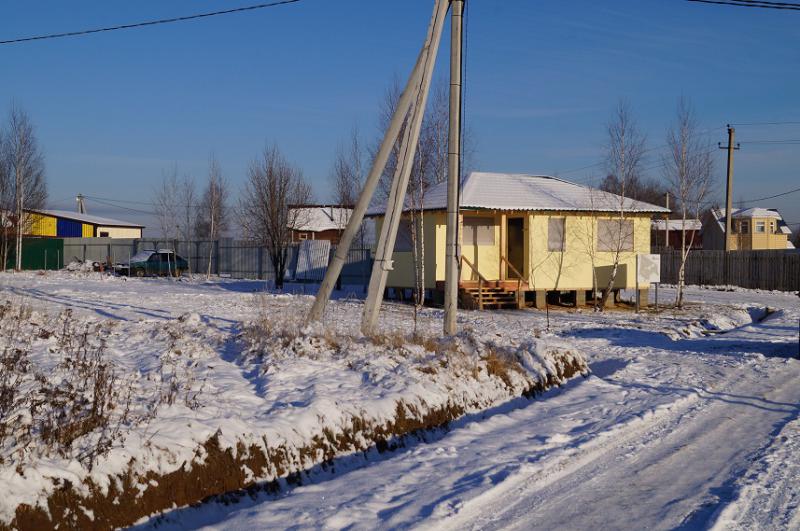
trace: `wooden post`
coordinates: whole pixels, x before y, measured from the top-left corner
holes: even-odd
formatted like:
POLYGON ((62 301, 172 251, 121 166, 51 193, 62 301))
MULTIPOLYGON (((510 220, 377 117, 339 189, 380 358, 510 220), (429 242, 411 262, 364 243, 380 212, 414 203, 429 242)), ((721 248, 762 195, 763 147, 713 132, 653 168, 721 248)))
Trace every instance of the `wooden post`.
POLYGON ((636 254, 635 263, 635 287, 636 291, 635 300, 635 310, 638 314, 640 310, 640 300, 641 292, 639 288, 639 254, 636 254))
POLYGON ((499 276, 500 280, 507 280, 507 268, 503 261, 504 253, 507 253, 508 246, 507 241, 508 236, 507 231, 507 220, 508 222, 507 214, 504 212, 500 214, 500 242, 499 253, 500 257, 499 264, 499 276))
POLYGON ((546 298, 547 292, 544 290, 535 290, 535 307, 540 310, 546 306, 546 298))
POLYGON ((575 291, 575 303, 576 307, 586 306, 586 290, 580 289, 575 291))

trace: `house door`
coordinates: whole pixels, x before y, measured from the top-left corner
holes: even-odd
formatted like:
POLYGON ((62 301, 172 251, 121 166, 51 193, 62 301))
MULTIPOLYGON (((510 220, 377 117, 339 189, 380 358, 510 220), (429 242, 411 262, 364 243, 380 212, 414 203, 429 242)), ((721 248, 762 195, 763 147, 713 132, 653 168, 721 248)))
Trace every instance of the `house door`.
MULTIPOLYGON (((507 238, 505 256, 513 267, 523 275, 525 274, 524 251, 524 218, 509 218, 507 221, 507 238)), ((515 279, 519 277, 509 266, 506 278, 515 279)))

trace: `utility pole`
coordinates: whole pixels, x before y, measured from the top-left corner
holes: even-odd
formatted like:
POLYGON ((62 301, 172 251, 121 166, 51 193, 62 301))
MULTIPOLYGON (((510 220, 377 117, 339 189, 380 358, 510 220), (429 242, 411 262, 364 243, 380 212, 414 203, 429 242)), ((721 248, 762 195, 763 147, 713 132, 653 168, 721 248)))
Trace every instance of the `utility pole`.
MULTIPOLYGON (((666 213, 664 218, 665 222, 665 230, 664 247, 665 251, 669 246, 669 213, 666 213)), ((665 206, 668 210, 670 207, 670 197, 669 192, 666 192, 665 197, 665 206)))
POLYGON ((459 270, 458 226, 459 222, 459 192, 461 172, 461 120, 462 74, 463 16, 464 0, 451 0, 451 40, 448 157, 447 206, 444 317, 443 331, 445 335, 454 335, 457 331, 457 313, 459 270))
MULTIPOLYGON (((429 27, 427 36, 405 88, 400 98, 367 178, 363 189, 337 247, 336 252, 327 269, 312 307, 307 317, 307 322, 320 321, 346 259, 352 243, 361 226, 364 216, 374 194, 391 152, 414 101, 419 98, 419 88, 423 79, 423 72, 429 61, 434 62, 435 58, 429 55, 438 21, 445 18, 449 0, 437 0, 429 27)), ((442 27, 438 25, 440 34, 442 27)))
POLYGON ((729 253, 731 250, 732 216, 732 197, 734 150, 741 149, 739 144, 734 145, 735 129, 729 124, 727 125, 728 137, 728 145, 724 146, 719 142, 718 148, 727 150, 727 180, 726 185, 725 238, 724 242, 725 258, 725 279, 726 286, 729 282, 729 253))
POLYGON ((82 214, 86 214, 85 202, 85 198, 82 194, 78 194, 76 198, 77 203, 78 213, 82 214))
POLYGON ((378 321, 380 306, 389 272, 392 268, 392 258, 398 229, 402 217, 409 180, 413 167, 433 73, 448 5, 442 0, 434 18, 433 37, 430 43, 416 97, 411 106, 410 120, 406 124, 400 147, 400 156, 395 170, 378 243, 362 319, 362 331, 365 335, 373 333, 378 321))
POLYGON ((16 222, 15 255, 15 271, 21 271, 22 259, 22 239, 24 208, 24 190, 23 165, 19 159, 19 154, 16 154, 17 158, 15 166, 15 183, 16 199, 15 204, 17 218, 16 222))

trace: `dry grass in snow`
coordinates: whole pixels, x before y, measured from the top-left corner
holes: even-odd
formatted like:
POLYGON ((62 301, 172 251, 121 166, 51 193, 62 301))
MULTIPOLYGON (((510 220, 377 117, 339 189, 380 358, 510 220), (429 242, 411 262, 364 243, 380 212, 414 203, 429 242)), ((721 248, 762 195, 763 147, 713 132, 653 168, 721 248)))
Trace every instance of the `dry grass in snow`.
POLYGON ((307 297, 253 296, 256 317, 222 331, 193 312, 165 321, 122 321, 89 317, 66 310, 56 315, 32 310, 24 304, 7 301, 0 306, 0 481, 14 488, 14 495, 0 502, 0 516, 5 524, 108 528, 129 524, 141 517, 227 491, 289 477, 356 452, 397 447, 411 433, 442 426, 468 412, 478 411, 520 395, 532 396, 588 369, 583 355, 564 345, 533 337, 517 345, 469 328, 451 339, 396 331, 370 337, 351 332, 353 319, 309 326, 302 325, 307 297))

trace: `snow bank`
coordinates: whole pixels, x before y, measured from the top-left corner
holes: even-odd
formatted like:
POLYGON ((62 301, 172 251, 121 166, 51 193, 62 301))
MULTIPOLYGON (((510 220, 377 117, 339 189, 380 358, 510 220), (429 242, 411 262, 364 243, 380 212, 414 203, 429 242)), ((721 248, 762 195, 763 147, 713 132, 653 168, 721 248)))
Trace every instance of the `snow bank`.
MULTIPOLYGON (((522 395, 531 396, 588 370, 584 356, 563 340, 530 337, 521 342, 469 329, 450 339, 396 332, 369 338, 344 331, 336 324, 302 327, 297 318, 309 298, 246 295, 263 307, 258 318, 224 328, 193 309, 175 319, 110 320, 67 311, 57 316, 6 302, 9 319, 0 339, 6 352, 23 352, 27 366, 20 389, 34 390, 70 431, 70 437, 48 439, 44 424, 29 414, 25 437, 14 434, 1 440, 0 482, 14 491, 0 500, 0 522, 14 526, 114 527, 127 525, 148 514, 198 501, 210 495, 293 477, 318 465, 327 466, 337 458, 373 448, 390 449, 403 444, 403 438, 422 430, 445 426, 451 420, 522 395), (77 379, 67 370, 77 358, 90 360, 90 374, 77 379), (103 422, 82 422, 96 412, 93 404, 102 404, 103 422)), ((32 402, 20 402, 14 411, 19 419, 32 402)))

